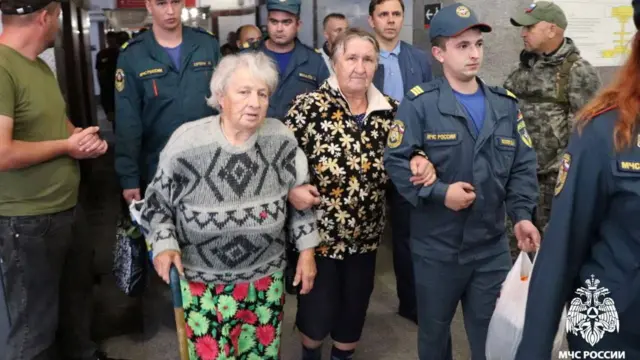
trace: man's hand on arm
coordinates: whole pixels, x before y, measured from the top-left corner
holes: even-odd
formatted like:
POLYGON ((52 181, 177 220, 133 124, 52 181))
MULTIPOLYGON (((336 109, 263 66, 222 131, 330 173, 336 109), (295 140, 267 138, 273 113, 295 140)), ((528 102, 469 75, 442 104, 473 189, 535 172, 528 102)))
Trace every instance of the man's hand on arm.
POLYGON ((315 186, 309 184, 305 184, 296 187, 289 191, 288 196, 289 201, 294 208, 299 211, 303 211, 309 209, 315 205, 319 205, 321 200, 320 198, 320 194, 315 186))
POLYGON ((410 162, 410 167, 412 175, 409 181, 414 185, 419 185, 428 186, 432 184, 436 181, 436 172, 434 167, 432 163, 425 157, 421 155, 415 155, 410 162))

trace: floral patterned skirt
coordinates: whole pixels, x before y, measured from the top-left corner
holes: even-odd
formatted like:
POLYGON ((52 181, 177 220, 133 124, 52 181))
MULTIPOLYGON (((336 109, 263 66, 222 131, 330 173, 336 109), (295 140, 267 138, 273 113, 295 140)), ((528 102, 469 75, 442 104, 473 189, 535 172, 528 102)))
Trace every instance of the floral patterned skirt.
POLYGON ((189 349, 190 360, 202 360, 245 359, 250 360, 279 359, 281 326, 285 296, 283 289, 284 285, 282 271, 253 282, 224 285, 209 285, 201 283, 182 281, 182 293, 189 349))

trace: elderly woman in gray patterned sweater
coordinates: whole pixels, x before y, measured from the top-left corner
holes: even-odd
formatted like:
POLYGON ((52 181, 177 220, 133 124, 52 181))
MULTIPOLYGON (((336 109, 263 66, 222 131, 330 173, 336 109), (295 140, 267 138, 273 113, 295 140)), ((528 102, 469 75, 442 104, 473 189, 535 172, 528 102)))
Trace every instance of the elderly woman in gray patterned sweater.
POLYGON ((167 282, 170 265, 174 264, 183 275, 182 290, 191 359, 245 358, 252 359, 278 359, 284 297, 283 278, 285 241, 294 241, 300 253, 296 278, 305 294, 311 289, 315 275, 314 249, 319 241, 314 211, 298 211, 288 206, 288 192, 308 180, 307 158, 299 148, 295 136, 277 119, 265 118, 270 95, 277 86, 278 73, 274 63, 262 53, 245 53, 224 57, 212 76, 210 105, 219 108, 220 114, 182 125, 174 133, 161 153, 157 173, 146 191, 141 224, 148 230, 156 271, 167 282))

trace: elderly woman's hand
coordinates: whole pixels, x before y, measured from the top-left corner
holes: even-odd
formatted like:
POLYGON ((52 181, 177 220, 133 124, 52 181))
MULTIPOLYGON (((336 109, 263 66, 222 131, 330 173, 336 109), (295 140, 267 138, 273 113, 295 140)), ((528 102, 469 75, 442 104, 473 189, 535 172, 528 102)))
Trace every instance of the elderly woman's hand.
POLYGON ((312 206, 320 204, 320 194, 315 186, 308 184, 304 184, 296 187, 289 191, 288 196, 289 202, 299 211, 309 210, 312 206))
POLYGON ((168 284, 170 283, 170 269, 172 264, 175 265, 179 273, 183 276, 184 272, 183 267, 181 261, 181 253, 177 251, 173 250, 165 250, 156 256, 153 260, 154 266, 156 271, 161 278, 168 284))
POLYGON ((315 277, 317 272, 315 258, 315 248, 310 248, 312 249, 307 249, 300 252, 297 264, 296 274, 293 282, 293 286, 298 286, 298 284, 303 283, 299 294, 307 294, 312 290, 314 282, 315 277))
POLYGON ((410 168, 413 176, 409 180, 415 185, 419 185, 428 186, 434 183, 437 178, 435 169, 432 163, 426 158, 420 155, 416 155, 411 159, 410 164, 410 168))

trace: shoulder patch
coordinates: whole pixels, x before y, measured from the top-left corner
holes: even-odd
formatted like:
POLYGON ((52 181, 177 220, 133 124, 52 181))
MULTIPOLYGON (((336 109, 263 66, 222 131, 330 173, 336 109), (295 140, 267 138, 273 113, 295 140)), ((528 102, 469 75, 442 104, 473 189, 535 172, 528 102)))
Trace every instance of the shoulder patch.
POLYGON ((321 53, 320 49, 316 48, 314 49, 316 53, 321 54, 321 53))
POLYGON ((396 148, 402 143, 404 131, 405 131, 405 126, 402 120, 395 119, 390 128, 387 140, 387 146, 392 149, 396 148))
POLYGON ((530 136, 527 131, 526 124, 525 124, 523 116, 520 110, 518 110, 517 124, 516 126, 517 131, 519 134, 522 141, 527 147, 532 148, 533 148, 533 145, 532 140, 530 136))
POLYGON ((554 192, 555 196, 559 195, 564 187, 567 178, 571 163, 571 156, 568 152, 563 155, 561 161, 559 171, 556 183, 554 192))
POLYGON ((437 86, 438 85, 433 82, 428 83, 415 86, 408 91, 406 95, 406 97, 412 100, 427 92, 434 90, 437 86))
POLYGON ((118 92, 122 92, 124 90, 125 86, 124 77, 125 77, 124 72, 121 68, 116 69, 115 80, 115 87, 118 92))

